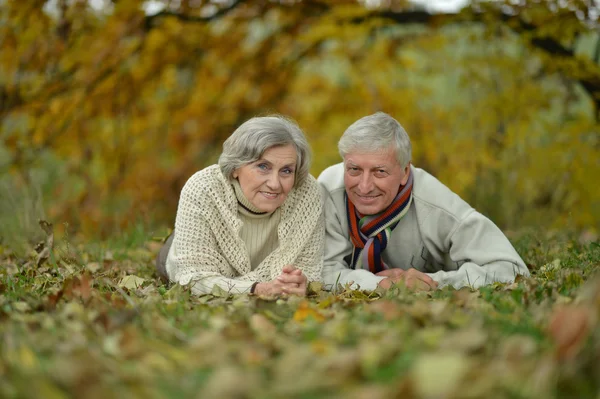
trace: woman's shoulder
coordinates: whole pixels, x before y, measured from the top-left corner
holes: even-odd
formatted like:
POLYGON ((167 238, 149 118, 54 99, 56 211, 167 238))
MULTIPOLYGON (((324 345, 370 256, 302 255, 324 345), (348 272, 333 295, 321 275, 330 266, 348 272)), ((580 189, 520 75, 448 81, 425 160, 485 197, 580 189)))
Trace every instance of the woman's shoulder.
POLYGON ((215 191, 222 192, 227 183, 225 178, 222 173, 220 168, 216 163, 203 169, 193 174, 186 182, 182 190, 182 194, 191 194, 195 196, 203 196, 215 191))
POLYGON ((286 208, 291 208, 292 213, 304 213, 308 212, 311 213, 315 212, 316 214, 320 213, 323 205, 321 189, 319 184, 313 176, 309 174, 303 182, 298 186, 294 188, 293 195, 286 208))
POLYGON ((304 182, 295 188, 297 195, 303 197, 320 197, 320 186, 316 179, 312 175, 308 174, 304 182))

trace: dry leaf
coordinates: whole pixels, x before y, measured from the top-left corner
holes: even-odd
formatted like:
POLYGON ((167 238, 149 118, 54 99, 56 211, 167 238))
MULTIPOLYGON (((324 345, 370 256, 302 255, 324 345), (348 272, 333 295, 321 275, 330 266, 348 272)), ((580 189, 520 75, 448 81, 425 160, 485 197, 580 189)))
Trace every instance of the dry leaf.
POLYGON ((577 306, 566 306, 557 308, 552 317, 549 326, 549 331, 557 346, 557 354, 560 359, 571 359, 575 357, 583 345, 590 332, 592 315, 590 313, 589 309, 577 306))
POLYGON ((122 288, 126 288, 129 290, 134 290, 142 286, 143 284, 146 280, 140 277, 133 275, 130 275, 123 277, 119 283, 118 282, 118 286, 122 288))
POLYGON ((421 355, 417 360, 412 370, 412 377, 415 390, 420 397, 427 398, 432 398, 453 397, 463 378, 466 374, 469 368, 470 362, 464 355, 457 353, 432 353, 421 355))

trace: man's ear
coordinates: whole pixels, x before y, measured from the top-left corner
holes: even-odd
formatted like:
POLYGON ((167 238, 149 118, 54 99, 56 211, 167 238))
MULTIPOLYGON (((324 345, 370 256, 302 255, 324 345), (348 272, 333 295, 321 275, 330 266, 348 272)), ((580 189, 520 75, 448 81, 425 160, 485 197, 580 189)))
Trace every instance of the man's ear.
POLYGON ((404 174, 405 174, 401 182, 402 187, 403 186, 406 185, 406 184, 408 180, 410 171, 410 167, 411 163, 409 162, 404 169, 404 174))

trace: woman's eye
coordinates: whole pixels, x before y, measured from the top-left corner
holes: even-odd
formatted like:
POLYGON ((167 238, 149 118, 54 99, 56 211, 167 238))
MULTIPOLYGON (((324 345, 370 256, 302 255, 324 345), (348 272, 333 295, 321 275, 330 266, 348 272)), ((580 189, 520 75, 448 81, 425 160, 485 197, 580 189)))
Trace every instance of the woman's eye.
POLYGON ((257 167, 262 170, 266 170, 268 169, 268 165, 263 163, 259 164, 258 163, 257 167))
POLYGON ((286 175, 289 175, 294 173, 295 172, 291 169, 283 169, 281 172, 286 175))

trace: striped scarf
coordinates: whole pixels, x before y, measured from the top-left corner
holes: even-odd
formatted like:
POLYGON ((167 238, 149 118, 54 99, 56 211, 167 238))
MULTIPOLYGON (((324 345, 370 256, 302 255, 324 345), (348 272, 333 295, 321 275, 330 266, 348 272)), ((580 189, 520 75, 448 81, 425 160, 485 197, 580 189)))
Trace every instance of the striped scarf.
POLYGON ((381 259, 381 254, 384 251, 391 236, 392 231, 403 217, 408 211, 412 202, 413 177, 409 170, 409 178, 405 186, 403 186, 393 201, 387 209, 380 214, 363 216, 345 194, 348 221, 350 228, 350 237, 353 244, 352 261, 351 268, 363 268, 375 273, 389 268, 381 259))

